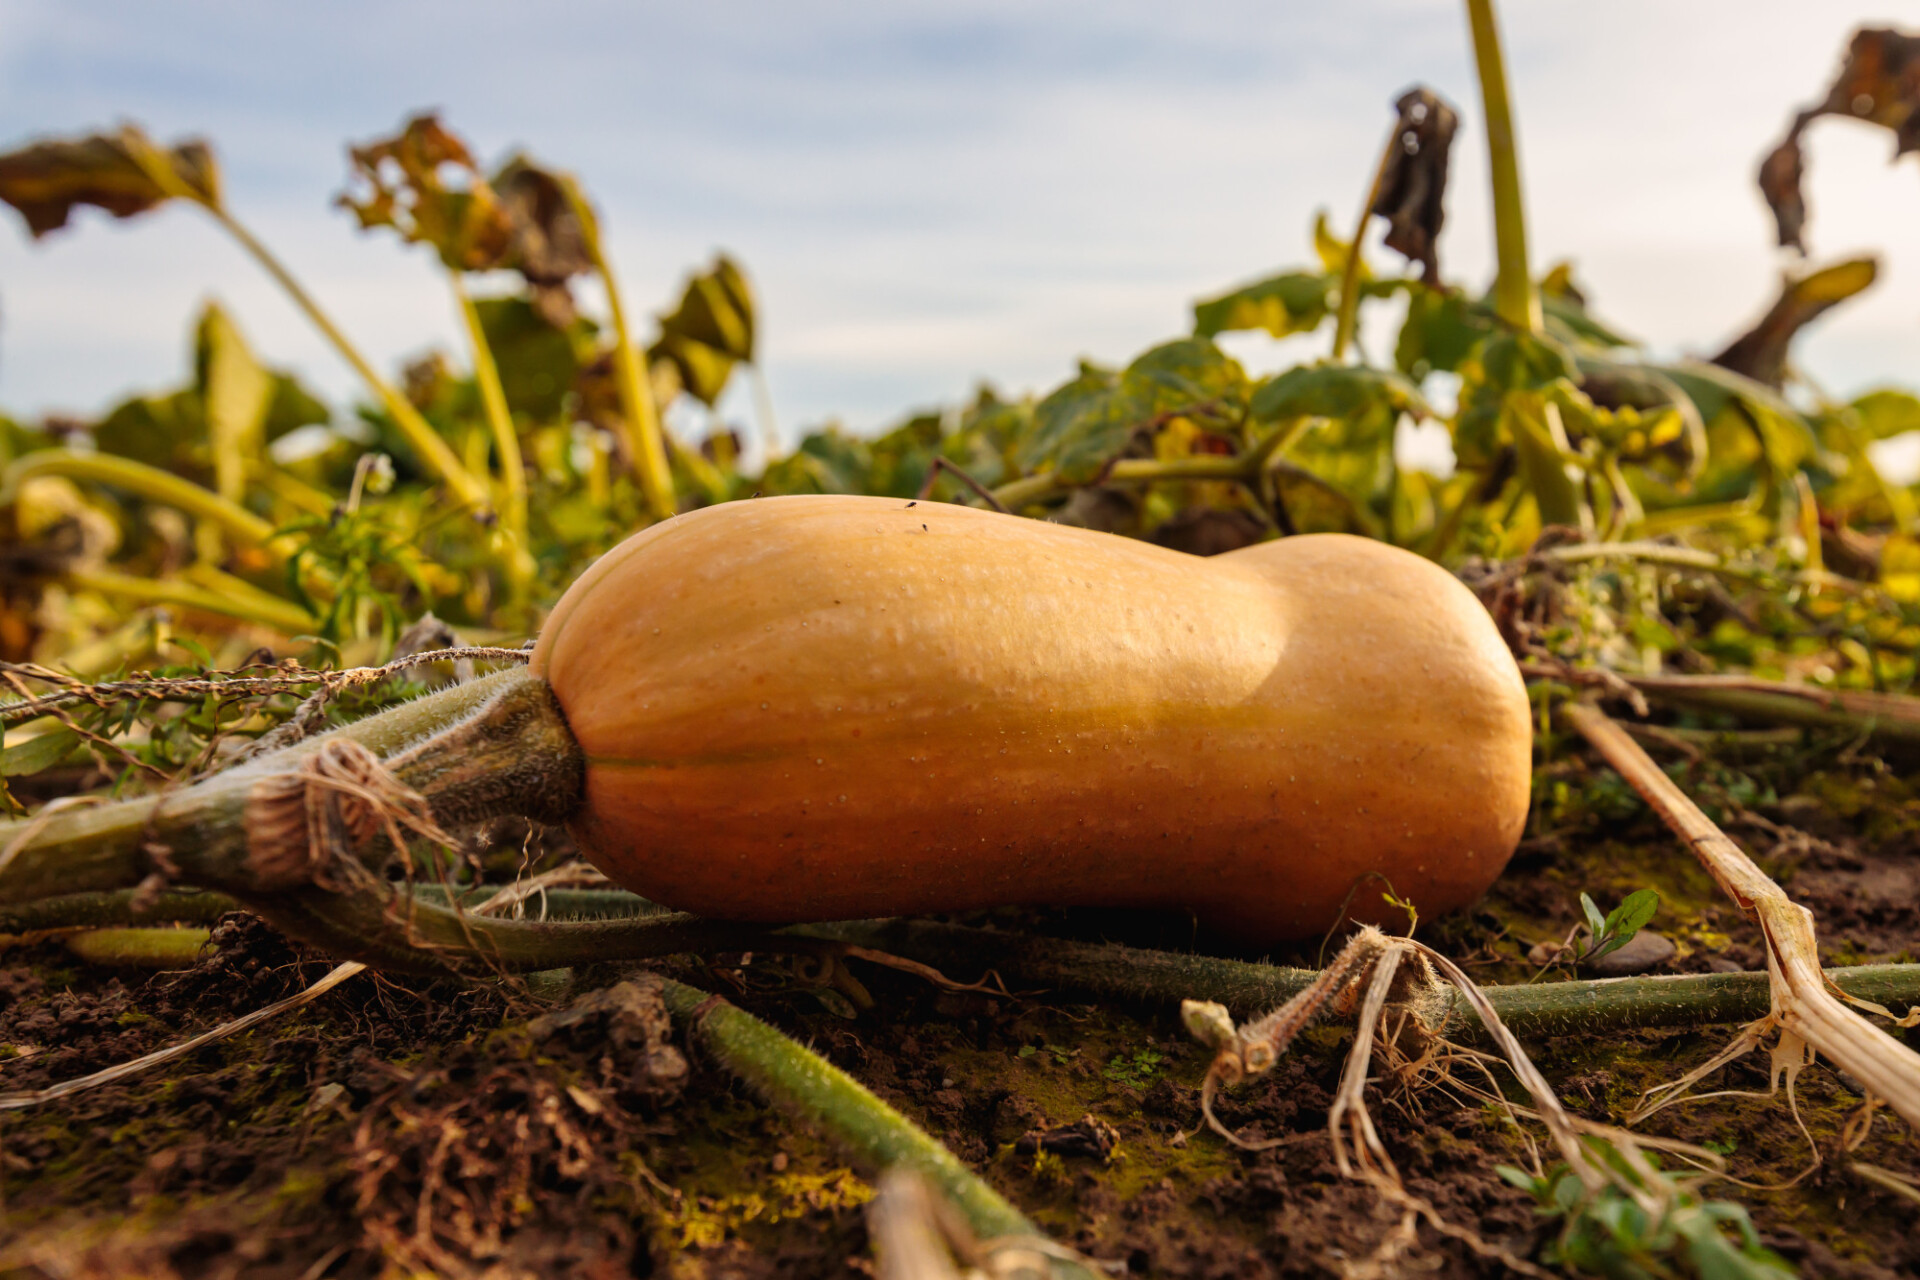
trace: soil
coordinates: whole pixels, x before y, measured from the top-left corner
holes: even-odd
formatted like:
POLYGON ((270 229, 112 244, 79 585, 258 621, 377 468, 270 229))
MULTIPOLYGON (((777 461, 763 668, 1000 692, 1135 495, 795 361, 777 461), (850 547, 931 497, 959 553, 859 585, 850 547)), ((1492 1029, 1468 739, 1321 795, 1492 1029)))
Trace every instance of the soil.
MULTIPOLYGON (((148 1074, 0 1117, 4 1204, 0 1275, 205 1277, 542 1276, 804 1277, 872 1273, 864 1219, 871 1188, 838 1154, 687 1049, 627 973, 607 968, 507 986, 396 981, 365 973, 312 1004, 148 1074)), ((682 963, 675 976, 726 995, 834 1060, 940 1139, 1056 1237, 1121 1273, 1244 1278, 1340 1275, 1395 1226, 1373 1190, 1337 1174, 1323 1126, 1352 1030, 1333 1023, 1309 1033, 1271 1074, 1220 1099, 1220 1117, 1245 1136, 1289 1139, 1256 1155, 1194 1130, 1207 1053, 1185 1036, 1172 1009, 948 992, 896 971, 853 961, 873 1005, 857 1012, 841 990, 811 986, 778 956, 715 967, 682 963)), ((1920 777, 1832 742, 1694 762, 1668 750, 1677 777, 1815 913, 1830 963, 1920 960, 1920 777)), ((1534 979, 1527 952, 1575 927, 1582 890, 1607 905, 1644 886, 1663 895, 1653 927, 1676 943, 1672 971, 1756 967, 1757 935, 1619 781, 1568 746, 1543 759, 1532 828, 1511 870, 1480 907, 1422 931, 1485 983, 1534 979)), ((1912 1205, 1845 1172, 1848 1158, 1920 1178, 1920 1145, 1884 1112, 1852 1156, 1839 1156, 1839 1132, 1861 1103, 1856 1088, 1823 1064, 1800 1076, 1796 1099, 1811 1147, 1757 1055, 1729 1065, 1702 1088, 1750 1092, 1667 1109, 1643 1131, 1713 1145, 1743 1182, 1710 1193, 1746 1206, 1768 1244, 1808 1275, 1872 1278, 1920 1274, 1912 1205), (1758 1189, 1799 1176, 1819 1154, 1823 1163, 1789 1190, 1758 1189)), ((80 965, 58 940, 14 945, 0 959, 0 1089, 32 1089, 131 1059, 298 990, 328 967, 249 916, 229 916, 192 970, 152 976, 80 965)), ((1464 1094, 1375 1094, 1374 1113, 1406 1184, 1450 1220, 1517 1254, 1536 1257, 1551 1230, 1494 1166, 1527 1163, 1519 1130, 1464 1094)), ((1619 1119, 1641 1091, 1703 1062, 1732 1036, 1728 1026, 1558 1038, 1528 1046, 1570 1106, 1592 1119, 1619 1119)), ((1167 947, 1194 941, 1185 919, 1035 911, 1003 914, 998 923, 1167 947)), ((1424 1227, 1406 1270, 1464 1278, 1504 1270, 1424 1227)), ((1314 963, 1311 947, 1276 962, 1314 963)))

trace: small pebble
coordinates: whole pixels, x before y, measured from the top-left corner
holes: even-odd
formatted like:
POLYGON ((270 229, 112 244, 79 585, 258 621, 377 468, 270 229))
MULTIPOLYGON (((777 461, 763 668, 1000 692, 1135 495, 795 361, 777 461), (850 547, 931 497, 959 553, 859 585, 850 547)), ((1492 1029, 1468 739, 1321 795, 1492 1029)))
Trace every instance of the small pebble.
POLYGON ((1623 946, 1584 966, 1593 974, 1600 977, 1615 977, 1642 974, 1666 964, 1676 953, 1676 944, 1662 935, 1642 929, 1623 946))

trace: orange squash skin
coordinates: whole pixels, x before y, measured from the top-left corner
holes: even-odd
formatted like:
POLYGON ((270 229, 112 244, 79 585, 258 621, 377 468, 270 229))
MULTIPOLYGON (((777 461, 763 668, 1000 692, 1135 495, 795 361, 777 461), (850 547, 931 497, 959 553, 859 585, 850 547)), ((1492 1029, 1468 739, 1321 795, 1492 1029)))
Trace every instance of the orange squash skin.
MULTIPOLYGON (((1530 801, 1531 721, 1521 676, 1484 610, 1451 575, 1413 554, 1344 534, 1292 537, 1205 559, 1114 536, 944 504, 823 495, 742 501, 686 514, 632 536, 589 569, 558 603, 535 648, 531 669, 549 681, 587 758, 586 799, 571 828, 592 861, 620 884, 673 907, 719 918, 795 922, 1022 904, 1184 907, 1253 943, 1311 936, 1330 926, 1358 878, 1377 871, 1428 914, 1473 902, 1506 865, 1530 801)), ((1357 916, 1379 914, 1376 893, 1354 895, 1357 916)))

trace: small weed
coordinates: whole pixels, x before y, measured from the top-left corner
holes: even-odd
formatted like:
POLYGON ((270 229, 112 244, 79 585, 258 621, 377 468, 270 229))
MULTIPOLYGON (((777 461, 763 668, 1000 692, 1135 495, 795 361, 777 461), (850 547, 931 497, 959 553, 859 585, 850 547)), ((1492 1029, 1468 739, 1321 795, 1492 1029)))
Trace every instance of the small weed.
POLYGON ((1138 1086, 1148 1083, 1156 1076, 1164 1059, 1160 1053, 1149 1050, 1141 1050, 1128 1055, 1117 1055, 1109 1060, 1102 1073, 1103 1078, 1113 1083, 1138 1086))

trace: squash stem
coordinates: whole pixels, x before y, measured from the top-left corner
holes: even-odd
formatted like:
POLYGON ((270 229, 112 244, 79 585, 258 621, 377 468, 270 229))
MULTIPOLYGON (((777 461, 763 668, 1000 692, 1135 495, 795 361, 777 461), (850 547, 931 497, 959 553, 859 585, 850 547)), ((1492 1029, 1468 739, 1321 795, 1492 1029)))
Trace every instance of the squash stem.
MULTIPOLYGON (((389 755, 458 721, 518 684, 533 679, 521 667, 439 691, 253 761, 177 791, 88 808, 73 808, 0 824, 0 903, 22 903, 55 896, 131 888, 167 863, 185 880, 209 888, 248 887, 253 882, 246 868, 246 801, 254 783, 273 772, 293 766, 334 738, 356 742, 377 756, 389 755)), ((422 769, 429 773, 442 763, 438 752, 422 751, 422 769)))

